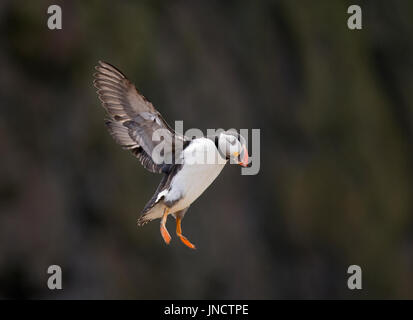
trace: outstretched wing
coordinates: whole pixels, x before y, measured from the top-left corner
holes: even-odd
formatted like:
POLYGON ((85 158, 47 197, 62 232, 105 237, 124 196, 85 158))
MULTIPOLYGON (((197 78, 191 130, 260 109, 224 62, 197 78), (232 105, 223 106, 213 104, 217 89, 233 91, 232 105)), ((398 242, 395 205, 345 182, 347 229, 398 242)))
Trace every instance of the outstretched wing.
POLYGON ((137 91, 134 85, 117 69, 113 66, 100 60, 96 70, 94 84, 97 89, 97 94, 109 116, 106 122, 109 131, 117 143, 119 143, 123 148, 128 149, 135 155, 146 169, 152 172, 158 173, 165 172, 170 166, 167 165, 165 159, 174 160, 188 141, 184 136, 176 134, 172 128, 168 125, 161 115, 147 99, 137 91), (153 152, 157 146, 161 147, 154 151, 164 150, 161 152, 153 152), (158 145, 162 142, 162 146, 158 145), (178 140, 179 144, 175 143, 178 140))

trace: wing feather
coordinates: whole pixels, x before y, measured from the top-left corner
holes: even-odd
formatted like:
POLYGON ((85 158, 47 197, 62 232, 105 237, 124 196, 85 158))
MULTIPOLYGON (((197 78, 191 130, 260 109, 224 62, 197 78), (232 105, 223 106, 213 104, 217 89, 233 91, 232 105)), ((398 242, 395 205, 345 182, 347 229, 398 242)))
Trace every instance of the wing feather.
POLYGON ((154 159, 152 151, 162 141, 166 146, 165 150, 173 153, 173 156, 169 158, 164 155, 165 159, 174 159, 175 152, 179 152, 183 149, 175 149, 175 139, 185 142, 189 142, 187 138, 181 135, 176 134, 166 122, 161 115, 147 99, 137 91, 135 87, 120 70, 105 62, 100 61, 96 68, 94 85, 97 89, 98 96, 110 119, 106 120, 106 124, 110 133, 117 143, 121 145, 123 148, 131 150, 145 168, 152 172, 161 173, 166 164, 162 162, 164 158, 160 159, 154 159), (164 138, 154 142, 153 135, 158 129, 164 138))

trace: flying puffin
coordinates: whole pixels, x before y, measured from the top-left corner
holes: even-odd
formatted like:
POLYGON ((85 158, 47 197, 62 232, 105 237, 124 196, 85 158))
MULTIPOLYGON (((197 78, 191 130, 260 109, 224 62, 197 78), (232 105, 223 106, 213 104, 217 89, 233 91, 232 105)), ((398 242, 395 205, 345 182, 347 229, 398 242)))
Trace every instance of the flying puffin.
POLYGON ((152 220, 160 218, 160 232, 166 244, 170 243, 171 238, 166 228, 167 217, 171 214, 176 220, 176 234, 184 244, 190 248, 195 249, 194 245, 182 234, 181 222, 190 205, 197 199, 216 178, 228 161, 239 164, 244 167, 248 166, 248 155, 245 139, 240 135, 231 131, 222 132, 212 137, 204 137, 191 139, 174 131, 166 122, 161 115, 147 99, 137 91, 135 87, 122 72, 108 63, 99 61, 94 76, 94 85, 97 89, 97 93, 108 116, 106 123, 109 132, 117 143, 129 150, 139 160, 143 167, 151 172, 163 175, 160 183, 155 193, 144 208, 137 224, 141 226, 152 220))

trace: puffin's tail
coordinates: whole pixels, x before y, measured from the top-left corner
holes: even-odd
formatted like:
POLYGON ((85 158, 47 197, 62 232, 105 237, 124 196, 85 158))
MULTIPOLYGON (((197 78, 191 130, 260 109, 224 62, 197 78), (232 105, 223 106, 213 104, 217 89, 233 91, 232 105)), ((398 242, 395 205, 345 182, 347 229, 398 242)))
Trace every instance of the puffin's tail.
POLYGON ((165 207, 166 206, 161 203, 156 203, 151 207, 146 210, 147 211, 144 210, 141 215, 137 221, 137 226, 142 226, 151 221, 155 219, 159 219, 162 218, 164 209, 165 207))
POLYGON ((161 200, 163 200, 166 186, 169 176, 166 174, 164 174, 157 189, 152 197, 145 206, 137 222, 137 226, 142 226, 147 223, 151 221, 162 217, 165 206, 161 200))

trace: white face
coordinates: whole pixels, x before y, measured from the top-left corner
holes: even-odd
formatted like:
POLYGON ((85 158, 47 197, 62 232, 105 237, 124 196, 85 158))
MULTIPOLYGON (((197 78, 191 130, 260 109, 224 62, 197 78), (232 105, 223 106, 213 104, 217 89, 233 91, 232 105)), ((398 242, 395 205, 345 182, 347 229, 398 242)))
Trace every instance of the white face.
POLYGON ((219 138, 219 146, 221 153, 227 157, 225 158, 234 159, 234 163, 240 163, 241 161, 241 155, 243 154, 244 148, 240 141, 239 141, 237 137, 231 134, 222 133, 219 138))

